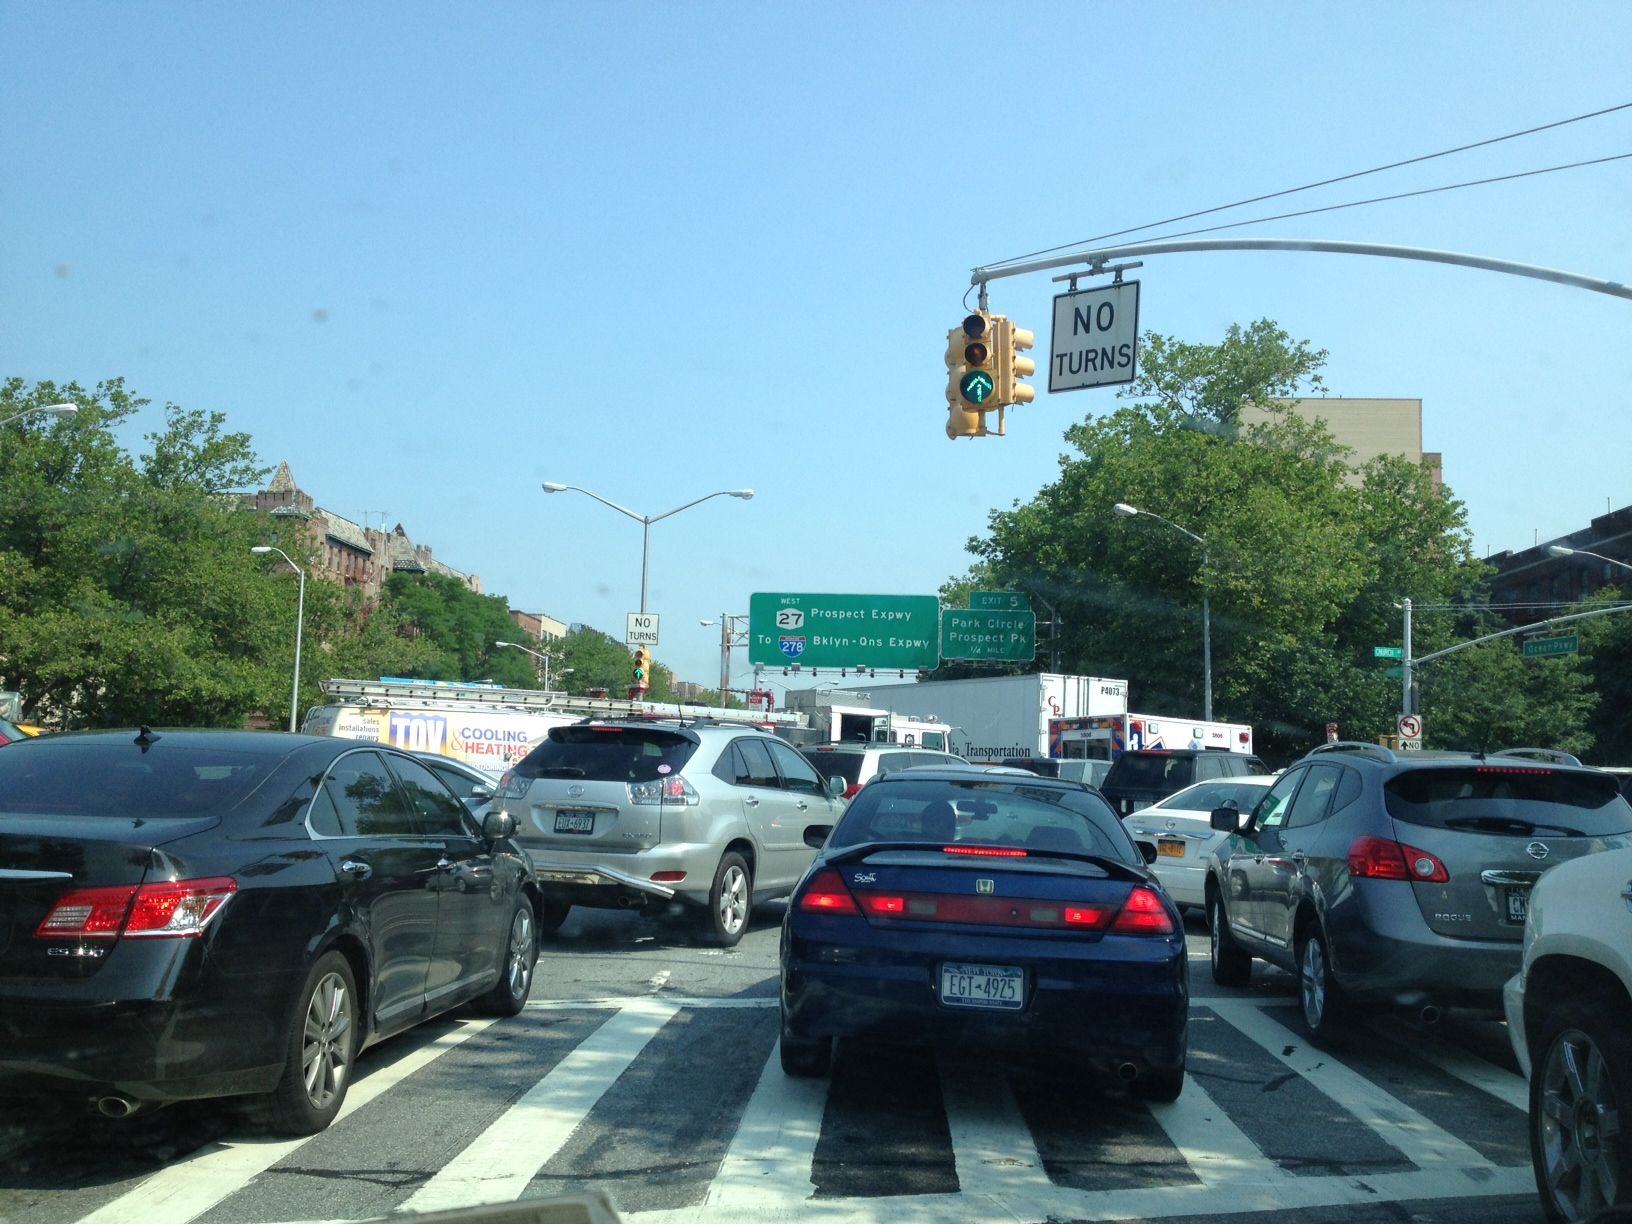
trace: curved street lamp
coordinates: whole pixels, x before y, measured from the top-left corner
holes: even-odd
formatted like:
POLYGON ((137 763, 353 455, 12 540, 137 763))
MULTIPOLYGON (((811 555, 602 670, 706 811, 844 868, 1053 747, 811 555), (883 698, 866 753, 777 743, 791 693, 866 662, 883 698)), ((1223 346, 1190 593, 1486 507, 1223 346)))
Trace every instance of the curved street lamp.
POLYGON ((1547 551, 1551 556, 1563 558, 1578 556, 1590 557, 1632 571, 1632 564, 1594 552, 1582 549, 1577 549, 1555 544, 1548 546, 1547 551))
POLYGON ((292 691, 289 730, 295 732, 298 705, 303 619, 304 589, 306 574, 304 569, 298 565, 282 550, 273 546, 253 546, 250 551, 254 554, 276 553, 296 571, 299 577, 292 691))
POLYGON ((49 415, 59 419, 71 418, 77 414, 78 409, 77 404, 67 402, 50 405, 44 405, 26 409, 0 421, 0 427, 28 416, 40 414, 49 415))
MULTIPOLYGON (((1210 602, 1203 584, 1202 612, 1203 622, 1204 683, 1204 721, 1211 722, 1213 718, 1212 685, 1212 667, 1210 637, 1210 602)), ((1170 527, 1200 544, 1202 549, 1202 570, 1208 565, 1208 544, 1204 537, 1158 514, 1137 508, 1125 502, 1118 502, 1113 507, 1114 514, 1119 517, 1145 516, 1156 520, 1170 527)))
POLYGON ((542 487, 546 493, 557 493, 567 491, 579 492, 643 524, 642 574, 641 578, 640 613, 644 614, 647 610, 649 547, 650 525, 715 497, 728 496, 745 500, 753 499, 754 489, 720 490, 707 494, 661 514, 649 516, 640 514, 628 508, 581 487, 552 482, 543 482, 542 487))
MULTIPOLYGON (((518 649, 543 662, 543 683, 545 691, 550 689, 550 669, 551 657, 546 653, 533 650, 518 643, 503 641, 494 641, 494 646, 518 649)), ((572 674, 575 669, 566 668, 561 670, 559 674, 564 675, 572 674)))

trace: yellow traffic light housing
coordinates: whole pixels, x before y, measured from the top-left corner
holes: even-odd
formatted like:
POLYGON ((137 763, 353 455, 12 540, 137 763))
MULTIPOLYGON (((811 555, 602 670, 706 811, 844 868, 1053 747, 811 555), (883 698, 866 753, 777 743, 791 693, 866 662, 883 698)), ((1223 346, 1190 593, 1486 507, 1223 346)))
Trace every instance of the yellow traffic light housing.
MULTIPOLYGON (((945 361, 948 371, 946 391, 949 413, 946 431, 949 438, 984 436, 993 431, 987 429, 984 414, 997 406, 998 376, 992 317, 981 311, 966 317, 960 326, 949 331, 945 361)), ((1003 434, 1001 411, 996 434, 1003 434)))
POLYGON ((1032 348, 1035 341, 1034 333, 1018 326, 1005 317, 997 316, 992 319, 993 331, 991 346, 994 351, 996 385, 995 402, 999 407, 1032 402, 1035 398, 1035 387, 1018 380, 1036 374, 1035 361, 1023 355, 1024 351, 1032 348))
POLYGON ((649 650, 644 646, 640 646, 634 651, 632 675, 633 679, 632 688, 644 692, 649 686, 649 680, 651 663, 649 650))

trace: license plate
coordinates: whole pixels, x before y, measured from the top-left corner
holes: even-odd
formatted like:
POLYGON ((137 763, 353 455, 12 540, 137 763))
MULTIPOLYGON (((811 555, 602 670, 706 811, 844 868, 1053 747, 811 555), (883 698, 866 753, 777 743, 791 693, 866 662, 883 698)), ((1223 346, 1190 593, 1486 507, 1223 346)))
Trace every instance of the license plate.
POLYGON ((1524 923, 1527 913, 1529 890, 1524 890, 1507 890, 1506 895, 1507 919, 1513 923, 1524 923))
POLYGON ((1160 856, 1171 857, 1184 857, 1186 847, 1182 841, 1161 839, 1158 842, 1158 852, 1160 856))
POLYGON ((555 819, 555 833, 589 834, 593 833, 595 817, 592 812, 557 812, 555 819))
POLYGON ((1019 1010, 1024 1006, 1024 971, 1019 967, 956 963, 943 963, 940 974, 940 1000, 947 1005, 980 1009, 1019 1010))

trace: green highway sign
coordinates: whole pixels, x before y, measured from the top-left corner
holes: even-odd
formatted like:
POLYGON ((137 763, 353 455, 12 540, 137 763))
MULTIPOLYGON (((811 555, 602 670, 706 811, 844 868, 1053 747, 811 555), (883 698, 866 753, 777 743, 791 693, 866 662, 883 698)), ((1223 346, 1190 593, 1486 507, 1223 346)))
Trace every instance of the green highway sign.
POLYGON ((939 601, 937 596, 777 593, 753 593, 749 602, 749 662, 777 667, 798 664, 801 668, 927 670, 939 665, 939 601))
POLYGON ((940 654, 943 659, 967 661, 1029 661, 1035 657, 1035 615, 1028 609, 991 609, 973 608, 968 610, 946 609, 941 614, 940 637, 940 654))
POLYGON ((991 374, 983 370, 975 370, 964 375, 960 382, 960 391, 963 398, 971 404, 980 405, 990 399, 995 388, 995 384, 991 374))
POLYGON ((1030 609, 1029 598, 1022 593, 1003 591, 975 591, 970 593, 969 604, 971 610, 992 609, 1030 609))
POLYGON ((1579 648, 1579 638, 1577 634, 1526 639, 1522 644, 1522 656, 1527 658, 1540 657, 1552 657, 1576 654, 1579 648))
POLYGON ((1374 646, 1373 651, 1374 658, 1398 660, 1403 658, 1403 648, 1396 646, 1374 646))

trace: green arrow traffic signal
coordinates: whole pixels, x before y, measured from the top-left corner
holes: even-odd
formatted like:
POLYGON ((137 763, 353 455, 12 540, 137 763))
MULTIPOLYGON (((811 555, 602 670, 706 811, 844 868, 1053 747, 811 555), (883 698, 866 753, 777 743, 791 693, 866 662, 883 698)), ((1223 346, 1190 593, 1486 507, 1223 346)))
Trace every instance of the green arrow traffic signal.
POLYGON ((985 370, 976 370, 964 375, 960 383, 960 392, 964 400, 972 404, 979 405, 985 403, 992 395, 995 385, 992 375, 985 370))

